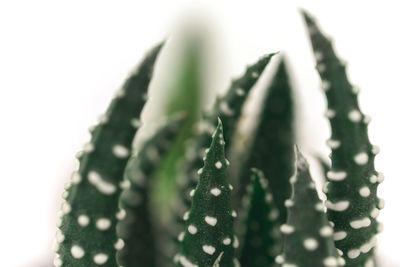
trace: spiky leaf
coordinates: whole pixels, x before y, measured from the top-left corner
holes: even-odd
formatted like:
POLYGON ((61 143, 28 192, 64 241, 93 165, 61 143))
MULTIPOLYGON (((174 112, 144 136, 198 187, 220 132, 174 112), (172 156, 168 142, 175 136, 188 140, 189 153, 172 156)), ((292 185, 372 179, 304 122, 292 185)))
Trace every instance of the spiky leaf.
POLYGON ((343 251, 347 266, 362 266, 373 264, 373 248, 377 242, 375 236, 378 231, 378 224, 376 220, 380 209, 383 208, 383 201, 378 198, 376 194, 378 184, 383 180, 383 176, 375 171, 374 160, 378 148, 370 144, 367 128, 370 118, 362 113, 358 104, 358 89, 349 82, 346 73, 346 66, 335 54, 330 40, 323 35, 312 18, 307 13, 303 12, 310 36, 312 45, 317 62, 317 68, 322 81, 322 86, 327 98, 328 105, 327 116, 331 124, 332 134, 328 142, 332 149, 332 166, 327 176, 329 181, 325 188, 327 195, 328 218, 335 224, 335 243, 338 248, 343 251))
POLYGON ((93 129, 91 142, 85 146, 83 151, 79 156, 80 165, 79 170, 72 175, 71 182, 67 189, 65 201, 62 205, 62 212, 59 225, 60 229, 57 233, 57 240, 60 244, 57 251, 60 255, 54 261, 56 266, 95 266, 103 264, 116 267, 114 243, 118 240, 115 232, 116 216, 118 206, 119 184, 123 176, 123 172, 129 157, 133 138, 140 123, 140 114, 145 102, 148 86, 152 75, 153 65, 162 46, 161 44, 151 51, 141 64, 136 72, 129 77, 110 105, 106 113, 101 119, 100 124, 93 129))
POLYGON ((285 202, 288 209, 288 218, 287 223, 281 226, 281 230, 285 236, 283 256, 284 264, 281 266, 291 266, 336 267, 344 265, 344 260, 339 257, 332 238, 333 230, 327 219, 322 202, 319 198, 313 181, 309 172, 309 166, 305 159, 297 149, 297 157, 296 162, 297 172, 292 181, 292 197, 285 202))
POLYGON ((272 193, 269 187, 268 182, 261 170, 252 169, 252 181, 248 187, 248 191, 243 199, 243 207, 242 212, 239 212, 239 220, 245 220, 245 235, 243 243, 240 249, 241 253, 240 262, 242 266, 251 267, 262 267, 275 266, 275 258, 281 250, 281 238, 279 230, 279 212, 274 203, 272 193))
POLYGON ((290 84, 289 79, 284 60, 282 59, 279 65, 276 73, 271 83, 268 87, 258 124, 249 149, 247 150, 248 156, 239 171, 232 169, 232 177, 239 177, 235 180, 238 185, 234 200, 237 204, 244 194, 246 185, 249 181, 251 175, 249 170, 252 168, 257 168, 263 171, 270 183, 270 187, 273 193, 276 204, 279 210, 281 224, 286 220, 286 209, 283 202, 290 197, 290 185, 289 180, 293 173, 293 161, 294 159, 293 148, 295 136, 293 125, 294 115, 294 110, 292 98, 292 88, 290 84))
POLYGON ((230 198, 231 189, 228 183, 226 175, 227 161, 225 157, 222 123, 219 121, 218 126, 213 136, 212 142, 204 161, 204 166, 200 172, 199 182, 192 194, 193 198, 191 209, 185 216, 186 222, 186 230, 181 236, 181 251, 178 257, 178 266, 184 267, 191 266, 205 267, 212 266, 223 251, 222 257, 219 263, 222 266, 230 267, 234 266, 234 248, 238 245, 233 234, 233 219, 230 198))

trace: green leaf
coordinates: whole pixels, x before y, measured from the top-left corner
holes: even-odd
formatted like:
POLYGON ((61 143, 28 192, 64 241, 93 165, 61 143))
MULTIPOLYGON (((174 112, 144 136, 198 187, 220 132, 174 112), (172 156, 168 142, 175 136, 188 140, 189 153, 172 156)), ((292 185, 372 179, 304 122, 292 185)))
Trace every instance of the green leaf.
POLYGON ((290 84, 289 79, 283 58, 279 65, 276 73, 271 83, 268 87, 258 124, 255 131, 250 148, 246 151, 247 155, 243 156, 244 159, 239 169, 232 168, 230 174, 234 179, 236 189, 234 196, 234 207, 239 206, 238 202, 242 199, 247 185, 251 176, 250 168, 259 168, 268 178, 271 190, 274 196, 275 202, 279 210, 281 224, 286 220, 286 209, 283 202, 290 197, 290 185, 289 180, 293 173, 293 165, 294 159, 293 148, 295 137, 293 124, 294 116, 294 110, 292 98, 292 88, 290 84))
POLYGON ((152 76, 153 66, 162 45, 161 43, 151 51, 141 64, 135 73, 130 76, 111 103, 105 115, 101 118, 100 123, 92 132, 92 139, 78 156, 80 163, 79 170, 72 174, 71 182, 64 193, 65 200, 61 209, 61 217, 58 223, 59 229, 56 238, 59 244, 55 261, 55 266, 96 266, 104 264, 108 266, 118 266, 115 260, 115 252, 114 244, 118 240, 115 232, 116 216, 118 209, 119 184, 123 176, 123 172, 131 152, 131 144, 140 123, 140 114, 145 102, 148 86, 152 76))
POLYGON ((169 122, 157 132, 157 134, 147 141, 137 156, 130 159, 125 171, 123 184, 124 188, 120 197, 120 209, 119 213, 121 221, 117 225, 118 234, 123 239, 116 244, 125 244, 125 247, 120 246, 120 250, 117 255, 119 265, 128 267, 141 266, 152 267, 157 266, 157 261, 156 256, 157 246, 150 205, 150 195, 153 182, 153 176, 172 144, 184 122, 182 116, 169 122))
POLYGON ((181 234, 179 238, 182 242, 181 247, 181 251, 177 258, 177 264, 182 267, 193 266, 205 267, 212 266, 223 251, 219 265, 229 267, 234 267, 234 248, 238 246, 237 239, 233 234, 233 218, 230 200, 231 187, 228 183, 226 174, 227 162, 225 155, 222 125, 220 120, 218 126, 213 136, 212 142, 204 161, 204 167, 199 170, 200 175, 199 182, 196 188, 192 193, 193 200, 190 211, 184 216, 186 220, 186 230, 181 234))
POLYGON ((276 258, 279 263, 285 262, 282 266, 301 266, 324 267, 329 266, 334 267, 343 266, 344 262, 343 258, 339 258, 332 236, 333 230, 327 219, 322 202, 318 196, 315 185, 309 173, 309 166, 305 159, 297 149, 297 158, 296 162, 297 172, 292 181, 292 197, 285 202, 288 209, 288 218, 287 223, 281 226, 281 232, 285 235, 283 257, 276 258))
POLYGON ((244 221, 243 226, 245 233, 243 244, 241 248, 241 253, 240 262, 242 266, 251 267, 266 267, 275 265, 275 257, 281 252, 281 236, 279 230, 280 223, 279 220, 279 211, 275 206, 268 182, 261 170, 252 169, 252 182, 248 186, 247 192, 243 199, 243 211, 239 213, 239 221, 244 221))
POLYGON ((321 33, 314 20, 307 13, 303 12, 310 36, 312 45, 317 62, 317 68, 322 81, 322 86, 327 98, 328 105, 327 116, 331 124, 332 134, 328 143, 332 150, 332 166, 327 175, 329 181, 324 187, 327 197, 328 217, 334 224, 336 247, 343 251, 347 266, 364 266, 373 264, 374 247, 376 243, 376 234, 380 226, 376 219, 384 202, 377 197, 376 193, 378 184, 383 180, 383 175, 376 171, 374 165, 374 158, 380 149, 370 143, 367 129, 370 118, 362 113, 358 104, 358 89, 349 82, 346 73, 346 67, 343 63, 335 54, 330 40, 321 33))

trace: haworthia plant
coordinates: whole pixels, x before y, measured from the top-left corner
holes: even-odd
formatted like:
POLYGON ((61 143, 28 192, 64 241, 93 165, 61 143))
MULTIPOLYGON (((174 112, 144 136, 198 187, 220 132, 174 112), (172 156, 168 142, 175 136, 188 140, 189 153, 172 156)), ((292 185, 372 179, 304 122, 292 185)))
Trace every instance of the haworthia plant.
POLYGON ((157 46, 147 57, 118 93, 98 125, 92 129, 92 140, 79 155, 80 168, 73 175, 65 193, 58 225, 55 266, 166 267, 172 265, 182 267, 264 267, 280 265, 284 267, 338 267, 344 265, 351 267, 375 267, 376 263, 374 258, 375 234, 381 229, 375 218, 385 203, 376 196, 377 184, 383 181, 383 175, 374 170, 374 160, 379 148, 370 144, 367 132, 368 117, 361 113, 357 100, 357 89, 348 82, 342 62, 335 56, 330 41, 322 35, 312 18, 304 13, 328 102, 327 114, 332 128, 332 136, 328 143, 332 150, 332 164, 327 165, 327 182, 322 190, 328 195, 325 205, 320 200, 308 170, 308 164, 300 152, 293 150, 295 135, 293 127, 294 113, 292 91, 284 60, 281 59, 271 83, 263 87, 265 98, 259 102, 260 115, 252 118, 256 129, 243 133, 238 132, 238 122, 245 119, 241 112, 250 92, 274 54, 267 55, 248 68, 242 77, 234 81, 225 96, 217 98, 214 106, 198 124, 193 123, 200 117, 198 95, 201 82, 198 75, 199 54, 184 54, 189 57, 177 76, 179 86, 167 111, 168 123, 131 155, 131 143, 140 124, 140 114, 145 102, 154 64, 162 45, 157 46), (170 112, 185 109, 187 118, 170 118, 170 112), (239 155, 239 160, 230 165, 224 154, 227 147, 231 156, 239 155), (236 141, 241 141, 249 139, 245 151, 239 151, 236 141), (174 203, 179 203, 173 214, 170 208, 174 203), (237 186, 233 192, 227 178, 237 186), (191 92, 184 91, 189 87, 195 91, 191 92), (226 129, 223 137, 222 123, 226 129), (279 226, 283 236, 276 230, 279 226), (195 136, 185 145, 190 136, 195 136), (173 203, 172 198, 181 200, 173 203))
POLYGON ((334 244, 332 236, 334 231, 329 223, 324 210, 324 206, 318 196, 315 184, 312 179, 309 172, 309 165, 298 149, 296 155, 296 174, 291 178, 292 188, 292 197, 284 203, 288 209, 288 216, 287 223, 281 226, 281 232, 285 235, 284 244, 283 256, 277 257, 277 262, 284 264, 281 266, 294 266, 333 267, 344 266, 344 258, 340 258, 334 244))
POLYGON ((270 85, 268 85, 267 91, 258 123, 249 149, 245 152, 250 155, 245 160, 240 172, 235 171, 232 175, 234 177, 240 176, 236 180, 239 185, 236 194, 235 201, 240 200, 243 195, 246 184, 248 184, 251 175, 249 170, 254 167, 262 170, 270 182, 270 187, 274 195, 275 202, 279 210, 281 224, 286 220, 286 209, 283 202, 290 196, 290 188, 289 179, 293 173, 293 147, 295 140, 294 127, 293 129, 294 112, 292 96, 292 88, 290 84, 285 62, 282 58, 270 85))
POLYGON ((240 262, 242 266, 251 267, 260 267, 275 266, 275 258, 280 252, 281 246, 280 242, 281 238, 279 230, 279 212, 274 203, 272 194, 267 180, 262 172, 256 169, 252 169, 252 180, 248 187, 246 194, 243 199, 243 212, 239 212, 240 216, 240 221, 244 220, 244 225, 245 235, 243 239, 243 243, 240 247, 240 262))
POLYGON ((177 118, 168 123, 163 127, 150 139, 145 144, 136 157, 132 157, 129 161, 125 170, 123 183, 124 187, 120 197, 120 206, 119 217, 120 221, 117 226, 118 234, 122 239, 115 245, 121 250, 117 253, 119 266, 157 266, 157 260, 154 256, 157 250, 157 241, 152 225, 153 219, 149 202, 154 175, 164 156, 171 146, 184 121, 182 118, 177 118))
POLYGON ((183 267, 191 266, 206 267, 215 265, 216 260, 220 266, 234 266, 234 248, 237 247, 237 240, 233 233, 233 222, 235 215, 232 211, 230 200, 231 188, 228 182, 226 173, 227 163, 225 156, 223 132, 221 120, 219 122, 217 128, 213 136, 211 145, 205 157, 203 168, 200 169, 199 183, 192 193, 192 205, 190 211, 184 216, 186 221, 186 230, 180 235, 181 245, 181 252, 176 256, 177 265, 183 267), (220 255, 222 255, 218 262, 217 260, 220 255))
POLYGON ((328 107, 326 114, 331 124, 332 134, 327 144, 332 148, 332 166, 327 175, 329 182, 324 188, 327 195, 328 218, 334 223, 336 247, 343 251, 347 266, 374 266, 373 257, 376 240, 375 236, 378 231, 379 226, 376 220, 380 210, 383 206, 383 201, 378 198, 376 194, 378 184, 383 180, 383 175, 377 172, 374 167, 374 157, 379 152, 379 148, 370 144, 367 128, 370 118, 362 113, 359 107, 357 98, 359 89, 348 81, 346 73, 346 67, 334 52, 331 41, 322 34, 315 22, 307 13, 302 12, 307 25, 317 63, 317 69, 321 77, 323 89, 327 97, 328 107))
POLYGON ((131 75, 111 103, 105 115, 101 117, 100 124, 93 129, 91 142, 84 146, 83 152, 78 156, 80 163, 79 170, 73 173, 71 180, 64 194, 65 200, 62 205, 56 238, 59 245, 57 249, 58 254, 53 262, 57 266, 91 266, 107 264, 107 266, 117 266, 115 259, 116 250, 114 246, 118 239, 115 232, 116 216, 118 209, 118 200, 120 189, 119 184, 122 180, 124 169, 131 153, 131 143, 140 124, 140 114, 146 100, 147 89, 152 76, 154 63, 161 48, 162 44, 154 48, 143 61, 135 73, 131 75))

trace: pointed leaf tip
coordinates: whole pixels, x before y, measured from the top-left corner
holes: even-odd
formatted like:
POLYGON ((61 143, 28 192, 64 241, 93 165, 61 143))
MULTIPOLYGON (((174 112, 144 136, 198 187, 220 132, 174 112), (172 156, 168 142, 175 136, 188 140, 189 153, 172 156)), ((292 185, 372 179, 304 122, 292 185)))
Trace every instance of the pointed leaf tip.
POLYGON ((311 16, 309 12, 302 8, 300 8, 299 11, 302 15, 304 19, 307 23, 307 24, 312 23, 314 24, 315 23, 315 19, 311 16))
POLYGON ((266 54, 263 56, 261 58, 269 61, 271 58, 280 53, 280 51, 275 51, 277 52, 274 52, 266 54))
POLYGON ((309 165, 306 159, 301 152, 297 145, 295 145, 294 148, 295 152, 296 164, 296 168, 301 169, 308 169, 309 167, 309 165))
POLYGON ((218 124, 217 128, 220 127, 222 128, 222 119, 221 121, 220 117, 218 117, 218 124))
POLYGON ((218 116, 218 122, 217 127, 213 135, 213 138, 216 137, 215 139, 223 139, 221 140, 225 139, 223 137, 223 127, 221 119, 218 116))
POLYGON ((167 40, 167 38, 165 38, 153 47, 150 53, 158 53, 164 46, 167 40))

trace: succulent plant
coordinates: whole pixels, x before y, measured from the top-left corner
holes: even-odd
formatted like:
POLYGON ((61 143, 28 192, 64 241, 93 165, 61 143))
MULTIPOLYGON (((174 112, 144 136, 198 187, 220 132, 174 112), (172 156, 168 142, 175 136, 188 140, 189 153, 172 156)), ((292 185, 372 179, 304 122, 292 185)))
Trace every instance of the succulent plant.
POLYGON ((376 267, 374 251, 376 240, 375 235, 382 229, 376 219, 385 202, 376 196, 377 185, 383 181, 383 175, 374 170, 374 158, 380 149, 370 143, 367 130, 369 118, 360 111, 357 98, 358 89, 348 82, 344 64, 335 54, 330 41, 323 35, 310 15, 302 11, 308 30, 328 104, 327 116, 333 133, 327 144, 332 149, 331 164, 316 156, 324 170, 325 188, 317 188, 309 171, 309 164, 296 145, 294 96, 290 76, 283 56, 276 53, 267 54, 246 69, 241 77, 233 80, 225 95, 217 97, 211 110, 205 110, 199 119, 191 113, 200 103, 178 105, 183 101, 195 101, 198 90, 198 51, 189 49, 190 58, 182 73, 180 86, 197 92, 174 93, 166 118, 153 134, 148 135, 142 145, 134 149, 132 143, 141 124, 140 116, 147 99, 147 92, 157 57, 164 44, 159 45, 152 49, 115 97, 97 126, 91 130, 92 139, 78 155, 80 166, 67 185, 57 226, 55 266, 192 267, 258 267, 275 266, 292 267, 327 266, 376 267), (257 88, 265 92, 258 108, 260 114, 252 119, 255 128, 240 131, 245 120, 244 107, 250 100, 249 94, 257 88), (260 78, 265 71, 275 71, 270 83, 262 84, 260 78), (317 192, 326 193, 327 199, 324 203, 317 192), (271 60, 277 60, 275 70, 269 64, 271 60), (174 113, 185 108, 188 113, 174 113), (247 149, 239 149, 244 142, 247 149), (233 158, 232 163, 226 158, 233 158))

